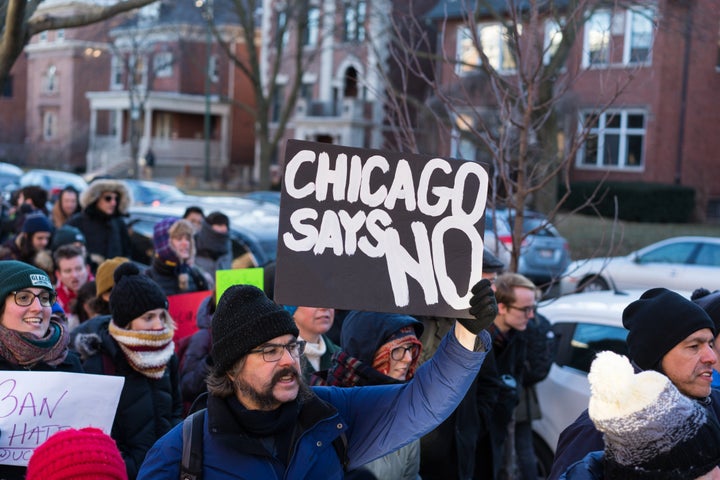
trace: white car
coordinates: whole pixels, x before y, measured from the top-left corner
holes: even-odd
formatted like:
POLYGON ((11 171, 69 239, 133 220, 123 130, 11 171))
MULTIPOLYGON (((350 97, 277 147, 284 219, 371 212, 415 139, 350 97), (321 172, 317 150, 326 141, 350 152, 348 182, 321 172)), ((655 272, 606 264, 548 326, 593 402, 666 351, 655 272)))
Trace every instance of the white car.
MULTIPOLYGON (((628 354, 626 340, 628 332, 622 325, 622 313, 626 306, 640 297, 645 290, 601 291, 582 293, 557 298, 540 304, 538 311, 550 321, 559 345, 555 360, 547 377, 535 386, 543 418, 533 421, 535 451, 541 473, 548 474, 560 433, 578 417, 580 413, 588 407, 590 392, 587 376, 592 362, 598 352, 608 350, 624 355, 628 354)), ((690 292, 680 291, 681 295, 690 298, 690 292)))
POLYGON ((561 295, 577 292, 599 290, 663 287, 675 290, 693 290, 702 286, 712 291, 720 288, 720 238, 697 236, 681 236, 663 240, 621 257, 606 257, 573 261, 566 269, 560 283, 560 291, 561 295))

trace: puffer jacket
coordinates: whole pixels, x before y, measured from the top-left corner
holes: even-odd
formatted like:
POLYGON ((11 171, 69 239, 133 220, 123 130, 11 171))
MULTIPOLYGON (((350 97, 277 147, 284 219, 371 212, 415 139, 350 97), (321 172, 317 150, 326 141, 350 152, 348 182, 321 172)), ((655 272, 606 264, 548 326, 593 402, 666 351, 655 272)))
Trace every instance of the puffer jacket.
POLYGON ((182 420, 182 404, 180 395, 177 358, 173 355, 161 379, 152 379, 138 372, 131 367, 118 344, 108 332, 109 316, 102 320, 94 322, 96 329, 93 333, 76 333, 75 346, 85 359, 83 365, 86 373, 121 376, 125 379, 111 433, 112 437, 116 442, 125 462, 129 480, 135 479, 147 452, 158 439, 182 420))
POLYGON ((98 266, 104 259, 109 259, 117 256, 130 257, 132 252, 128 229, 123 218, 128 215, 128 210, 132 202, 132 194, 123 182, 112 180, 100 180, 92 182, 86 190, 81 194, 80 201, 83 210, 70 218, 66 224, 77 227, 84 234, 88 253, 92 260, 93 274, 98 266), (118 201, 115 213, 109 216, 98 209, 96 204, 103 192, 115 192, 118 196, 118 201))
MULTIPOLYGON (((287 466, 269 456, 260 440, 247 435, 229 413, 225 400, 211 396, 205 416, 205 426, 203 434, 203 480, 252 479, 320 479, 331 480, 344 478, 344 470, 332 442, 344 432, 346 436, 350 470, 356 468, 393 451, 419 438, 448 416, 466 393, 487 353, 467 351, 451 333, 443 341, 435 356, 418 370, 413 380, 403 384, 359 388, 313 387, 314 396, 305 402, 298 415, 297 427, 298 433, 287 466)), ((175 479, 179 477, 179 468, 182 451, 182 426, 178 425, 155 444, 148 454, 139 474, 138 479, 175 479)), ((486 351, 490 348, 489 334, 481 332, 486 351)))

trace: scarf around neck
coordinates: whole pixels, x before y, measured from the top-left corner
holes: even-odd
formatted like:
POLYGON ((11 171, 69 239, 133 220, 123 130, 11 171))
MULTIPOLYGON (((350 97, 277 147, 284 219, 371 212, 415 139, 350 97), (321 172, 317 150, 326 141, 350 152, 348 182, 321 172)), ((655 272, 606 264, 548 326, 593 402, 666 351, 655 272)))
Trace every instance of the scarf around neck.
POLYGON ((327 378, 323 381, 320 377, 313 376, 312 385, 322 385, 346 387, 373 385, 398 384, 402 382, 381 373, 369 365, 343 351, 334 355, 333 360, 333 364, 327 373, 327 378))
POLYGON ((327 350, 327 346, 322 336, 320 336, 318 343, 307 342, 303 354, 314 369, 316 371, 320 370, 320 361, 321 357, 325 354, 327 350))
POLYGON ((0 355, 10 363, 25 368, 31 368, 42 362, 54 367, 62 363, 68 355, 69 334, 65 328, 55 317, 51 317, 48 329, 44 337, 38 338, 31 333, 12 330, 0 325, 0 355))
POLYGON ((168 363, 174 352, 174 345, 173 340, 174 329, 166 325, 164 329, 156 331, 144 330, 130 330, 119 327, 111 320, 108 327, 109 333, 117 342, 132 368, 148 378, 157 379, 162 378, 168 363))

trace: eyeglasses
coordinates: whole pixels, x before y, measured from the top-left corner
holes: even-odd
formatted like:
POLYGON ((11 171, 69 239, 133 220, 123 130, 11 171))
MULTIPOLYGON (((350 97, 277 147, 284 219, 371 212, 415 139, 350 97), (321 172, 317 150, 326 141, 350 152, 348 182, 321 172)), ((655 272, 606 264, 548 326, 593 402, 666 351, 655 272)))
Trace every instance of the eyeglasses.
POLYGON ((276 362, 280 360, 284 354, 284 350, 287 350, 293 358, 299 358, 305 350, 306 342, 304 341, 297 341, 295 342, 291 342, 287 344, 267 344, 257 349, 249 351, 248 353, 258 353, 262 354, 263 360, 267 362, 276 362))
POLYGON ((391 358, 396 361, 400 361, 404 359, 406 352, 410 352, 412 360, 415 360, 419 356, 420 348, 419 344, 409 344, 411 345, 397 347, 391 350, 391 358))
POLYGON ((29 291, 14 291, 9 293, 14 294, 14 300, 16 305, 24 307, 30 306, 34 302, 35 298, 38 298, 42 307, 51 307, 55 302, 57 296, 56 293, 44 291, 39 294, 35 294, 29 291))
POLYGON ((525 307, 516 307, 511 305, 507 305, 509 309, 514 309, 523 312, 525 316, 530 316, 530 315, 535 313, 537 306, 538 305, 533 305, 525 307))
POLYGON ((117 202, 118 198, 118 196, 116 195, 105 195, 102 197, 104 201, 109 203, 112 202, 117 202))

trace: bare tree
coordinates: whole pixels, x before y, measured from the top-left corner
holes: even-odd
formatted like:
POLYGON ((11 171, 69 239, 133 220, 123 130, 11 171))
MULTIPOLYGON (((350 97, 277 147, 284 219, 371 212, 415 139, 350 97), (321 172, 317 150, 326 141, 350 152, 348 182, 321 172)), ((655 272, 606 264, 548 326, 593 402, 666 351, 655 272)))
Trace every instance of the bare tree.
POLYGON ((129 103, 129 141, 133 175, 136 179, 141 177, 140 158, 140 144, 142 136, 142 125, 152 120, 146 116, 146 104, 153 90, 153 86, 158 72, 171 67, 176 61, 177 56, 173 52, 162 49, 155 36, 158 29, 168 27, 159 27, 153 19, 148 19, 138 16, 128 24, 110 33, 116 39, 111 45, 113 54, 123 69, 123 82, 128 95, 129 103))
MULTIPOLYGON (((602 79, 603 94, 591 112, 581 114, 573 88, 587 71, 587 63, 580 58, 578 40, 586 23, 599 8, 623 9, 629 6, 604 5, 588 0, 572 0, 561 5, 536 0, 496 2, 479 0, 475 2, 448 2, 444 5, 466 5, 451 14, 436 17, 436 33, 441 40, 435 41, 422 20, 416 20, 410 35, 394 35, 399 42, 392 51, 396 63, 402 64, 429 86, 433 94, 423 105, 417 120, 409 131, 407 123, 393 125, 398 144, 417 151, 436 151, 449 142, 453 142, 455 155, 488 163, 491 169, 490 208, 502 206, 514 211, 510 271, 517 271, 521 244, 528 234, 537 232, 542 226, 530 232, 523 232, 524 208, 534 206, 545 211, 549 220, 553 220, 568 195, 555 201, 557 182, 562 182, 570 192, 569 171, 599 116, 618 100, 633 78, 639 66, 631 65, 618 74, 608 75, 602 79), (430 74, 422 67, 428 56, 417 52, 433 52, 433 44, 448 45, 447 38, 454 35, 457 48, 452 51, 439 50, 431 58, 437 67, 430 74)), ((403 107, 403 91, 394 91, 392 108, 396 113, 403 107)), ((609 33, 595 55, 607 54, 611 40, 609 33)), ((393 28, 408 31, 409 17, 393 28)), ((653 11, 640 8, 642 14, 653 11)), ((407 118, 401 114, 392 118, 407 118)))
MULTIPOLYGON (((284 1, 258 0, 229 0, 242 28, 242 45, 247 50, 240 52, 234 48, 232 43, 212 21, 213 15, 205 15, 221 48, 243 75, 249 79, 253 94, 251 102, 232 101, 251 115, 255 122, 256 150, 255 160, 259 188, 268 189, 271 185, 270 169, 278 154, 278 146, 294 113, 302 85, 302 77, 308 66, 317 60, 323 44, 323 37, 333 33, 323 28, 328 17, 309 0, 284 1)), ((215 0, 216 10, 220 2, 215 0)))
POLYGON ((46 14, 34 15, 44 0, 0 0, 0 85, 4 84, 13 65, 33 36, 44 31, 78 27, 106 20, 114 16, 152 3, 157 0, 118 0, 114 2, 105 2, 105 5, 89 4, 76 13, 66 16, 46 14))

